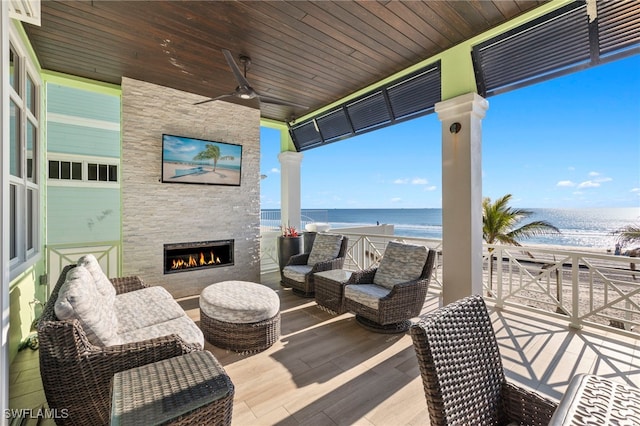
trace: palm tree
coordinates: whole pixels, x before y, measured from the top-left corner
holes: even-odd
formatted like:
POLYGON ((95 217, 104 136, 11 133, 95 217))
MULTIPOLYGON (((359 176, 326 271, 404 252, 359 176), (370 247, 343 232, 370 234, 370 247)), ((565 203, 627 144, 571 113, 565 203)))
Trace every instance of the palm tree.
MULTIPOLYGON (((519 226, 521 222, 533 214, 531 211, 522 209, 512 208, 508 205, 512 197, 512 194, 506 194, 492 203, 490 198, 484 198, 482 203, 483 211, 483 239, 488 244, 494 244, 498 243, 508 245, 521 246, 518 240, 535 236, 553 233, 560 233, 560 230, 548 222, 539 220, 530 222, 526 224, 519 226)), ((489 282, 492 287, 493 255, 492 256, 493 248, 489 248, 490 255, 489 268, 489 282)), ((533 257, 529 252, 528 256, 533 257)))
POLYGON ((613 232, 613 233, 618 235, 617 239, 621 246, 631 243, 640 243, 640 225, 628 225, 618 230, 613 232))
POLYGON ((212 144, 207 144, 205 150, 200 152, 195 156, 194 155, 194 160, 202 160, 213 159, 214 165, 213 171, 215 172, 216 166, 217 166, 217 162, 220 158, 220 150, 219 146, 212 144))
POLYGON ((548 222, 539 220, 531 222, 518 227, 519 223, 534 213, 528 210, 511 208, 508 205, 512 197, 512 194, 507 194, 492 203, 490 198, 483 198, 483 238, 486 243, 490 244, 494 244, 498 243, 510 245, 521 246, 518 240, 524 238, 553 233, 560 233, 560 230, 548 222))

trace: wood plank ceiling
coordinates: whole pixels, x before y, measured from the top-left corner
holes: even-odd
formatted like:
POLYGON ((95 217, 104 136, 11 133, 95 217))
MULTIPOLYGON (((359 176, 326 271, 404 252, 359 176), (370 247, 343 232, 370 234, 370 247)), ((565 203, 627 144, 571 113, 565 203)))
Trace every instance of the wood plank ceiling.
MULTIPOLYGON (((286 121, 329 104, 540 5, 542 1, 496 0, 490 1, 172 1, 42 1, 41 27, 24 24, 43 69, 60 72, 119 85, 124 76, 201 95, 203 100, 233 92, 237 84, 221 50, 228 48, 236 59, 241 54, 252 58, 246 77, 258 93, 307 106, 308 110, 301 108, 227 98, 227 100, 261 108, 262 117, 282 121, 286 121)), ((207 108, 205 104, 193 108, 207 108)))

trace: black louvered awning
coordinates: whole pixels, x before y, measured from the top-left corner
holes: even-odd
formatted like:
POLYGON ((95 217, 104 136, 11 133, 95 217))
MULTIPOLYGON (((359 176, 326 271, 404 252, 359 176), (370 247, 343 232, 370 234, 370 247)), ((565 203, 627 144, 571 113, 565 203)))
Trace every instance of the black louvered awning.
MULTIPOLYGON (((545 15, 476 45, 471 49, 478 93, 485 97, 505 92, 603 63, 640 53, 640 1, 634 0, 616 1, 597 1, 592 8, 584 0, 579 0, 566 5, 545 15)), ((410 74, 320 114, 290 126, 290 133, 298 151, 310 149, 433 112, 435 104, 441 100, 441 65, 439 61, 410 74)))
POLYGON ((431 113, 434 109, 435 104, 441 100, 440 65, 439 61, 394 81, 381 88, 377 88, 355 99, 346 102, 319 115, 295 124, 290 127, 290 133, 298 151, 306 150, 387 126, 395 123, 431 113))
POLYGON ((597 1, 596 13, 590 12, 585 1, 577 1, 507 32, 474 46, 472 53, 478 93, 485 97, 505 92, 520 87, 542 81, 625 56, 640 53, 640 1, 597 1))

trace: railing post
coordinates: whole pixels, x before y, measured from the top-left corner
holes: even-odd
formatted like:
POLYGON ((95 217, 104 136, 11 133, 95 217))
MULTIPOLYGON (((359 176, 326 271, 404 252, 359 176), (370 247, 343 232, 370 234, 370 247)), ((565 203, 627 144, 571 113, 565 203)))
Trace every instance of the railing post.
MULTIPOLYGON (((497 249, 496 260, 496 272, 497 290, 496 288, 497 294, 496 307, 500 309, 504 307, 503 292, 503 274, 502 276, 503 269, 502 265, 503 259, 503 253, 501 247, 497 249)), ((490 256, 490 262, 493 263, 493 256, 490 256)))
POLYGON ((580 297, 579 282, 579 255, 573 253, 571 254, 572 264, 572 306, 570 318, 570 328, 581 329, 582 325, 579 319, 579 301, 580 297))

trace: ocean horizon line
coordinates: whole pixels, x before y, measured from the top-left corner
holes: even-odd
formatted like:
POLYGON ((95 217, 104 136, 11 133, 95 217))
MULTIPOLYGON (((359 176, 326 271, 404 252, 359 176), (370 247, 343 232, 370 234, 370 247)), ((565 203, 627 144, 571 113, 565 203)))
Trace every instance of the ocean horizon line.
MULTIPOLYGON (((617 237, 615 232, 626 226, 638 223, 640 219, 640 207, 610 207, 608 208, 531 208, 532 215, 524 220, 522 224, 535 220, 544 220, 561 230, 560 234, 548 234, 522 239, 521 243, 551 246, 564 246, 613 250, 617 237)), ((442 239, 442 208, 376 208, 372 209, 360 208, 335 208, 333 209, 301 209, 303 223, 318 222, 328 223, 332 229, 388 224, 394 226, 394 235, 399 237, 435 239, 442 239)), ((266 212, 272 212, 274 217, 270 218, 277 227, 279 223, 279 209, 261 209, 266 212)))

